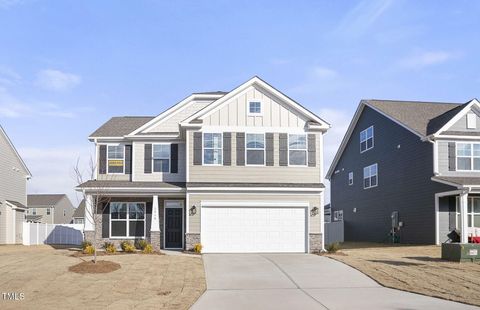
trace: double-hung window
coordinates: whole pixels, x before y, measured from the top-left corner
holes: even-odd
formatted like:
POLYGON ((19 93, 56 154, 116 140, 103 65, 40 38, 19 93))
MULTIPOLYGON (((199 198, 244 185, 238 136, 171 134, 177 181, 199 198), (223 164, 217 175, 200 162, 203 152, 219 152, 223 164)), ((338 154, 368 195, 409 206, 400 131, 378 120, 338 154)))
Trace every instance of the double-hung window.
POLYGON ((289 145, 288 143, 289 150, 289 165, 296 166, 307 166, 307 143, 306 134, 289 134, 289 145))
POLYGON ((108 173, 111 174, 123 174, 124 172, 124 146, 122 145, 108 145, 107 155, 107 159, 108 173))
POLYGON ((364 176, 363 178, 364 180, 364 189, 375 187, 378 185, 378 164, 374 164, 369 166, 365 167, 363 172, 364 176))
POLYGON ((170 151, 171 149, 170 144, 154 144, 152 148, 153 172, 162 172, 166 173, 170 172, 170 151))
POLYGON ((263 114, 262 113, 262 106, 261 101, 250 101, 249 103, 248 110, 248 114, 252 116, 259 115, 263 114))
MULTIPOLYGON (((468 197, 467 212, 468 226, 466 227, 480 227, 480 197, 468 197)), ((456 227, 459 228, 460 226, 461 221, 460 212, 460 208, 458 196, 457 195, 456 208, 456 227)))
POLYGON ((203 133, 203 164, 208 165, 223 165, 222 133, 203 133))
POLYGON ((375 127, 371 126, 366 129, 360 132, 360 152, 362 153, 374 147, 374 128, 375 127))
POLYGON ((265 165, 265 134, 246 134, 246 165, 265 165))
POLYGON ((462 171, 480 171, 480 143, 457 143, 456 148, 457 166, 457 170, 462 171))
POLYGON ((110 237, 127 238, 132 238, 145 237, 145 214, 146 208, 143 202, 138 203, 132 202, 110 202, 110 237))
POLYGON ((353 172, 349 172, 348 177, 348 183, 350 186, 353 185, 353 172))

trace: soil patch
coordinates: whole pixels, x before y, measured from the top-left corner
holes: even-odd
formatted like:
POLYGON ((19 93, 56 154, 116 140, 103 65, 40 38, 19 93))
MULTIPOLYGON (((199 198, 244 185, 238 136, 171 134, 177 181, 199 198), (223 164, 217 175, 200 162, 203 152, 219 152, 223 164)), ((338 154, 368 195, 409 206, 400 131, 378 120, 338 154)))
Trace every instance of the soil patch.
POLYGON ((89 274, 105 273, 109 273, 117 270, 121 268, 120 264, 114 262, 101 260, 95 263, 92 261, 88 261, 82 262, 76 265, 69 267, 69 271, 82 274, 91 273, 89 274))

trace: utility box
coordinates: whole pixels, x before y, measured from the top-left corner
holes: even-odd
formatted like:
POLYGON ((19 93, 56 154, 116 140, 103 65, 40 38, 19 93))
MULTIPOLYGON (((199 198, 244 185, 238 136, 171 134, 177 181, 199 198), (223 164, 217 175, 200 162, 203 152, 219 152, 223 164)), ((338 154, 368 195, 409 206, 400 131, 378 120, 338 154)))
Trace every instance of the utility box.
POLYGON ((458 262, 476 262, 480 261, 480 244, 466 243, 443 243, 442 246, 441 256, 443 260, 458 262))

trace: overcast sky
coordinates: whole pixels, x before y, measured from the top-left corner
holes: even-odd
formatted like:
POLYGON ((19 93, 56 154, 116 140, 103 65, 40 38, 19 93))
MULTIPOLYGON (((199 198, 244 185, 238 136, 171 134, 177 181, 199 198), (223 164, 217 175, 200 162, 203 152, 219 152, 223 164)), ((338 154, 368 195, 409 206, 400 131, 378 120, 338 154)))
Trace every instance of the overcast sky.
POLYGON ((87 162, 93 147, 86 137, 112 116, 131 115, 156 115, 193 92, 221 90, 230 90, 256 74, 332 124, 325 141, 325 167, 328 168, 359 101, 363 98, 464 102, 479 96, 480 1, 207 1, 82 1, 0 0, 0 123, 8 133, 32 172, 33 177, 29 184, 29 193, 67 193, 76 204, 72 169, 78 157, 87 162))

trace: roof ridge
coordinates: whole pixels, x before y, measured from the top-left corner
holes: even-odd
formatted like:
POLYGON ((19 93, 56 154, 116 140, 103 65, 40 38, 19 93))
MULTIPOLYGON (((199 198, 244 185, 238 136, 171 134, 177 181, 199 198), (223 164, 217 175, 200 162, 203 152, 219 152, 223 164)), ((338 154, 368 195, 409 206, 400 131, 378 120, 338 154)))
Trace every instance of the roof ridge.
POLYGON ((372 98, 370 99, 362 99, 365 101, 374 101, 393 102, 413 103, 422 103, 441 104, 460 105, 466 104, 464 103, 454 102, 434 101, 429 101, 409 100, 405 100, 385 99, 376 99, 372 98))

